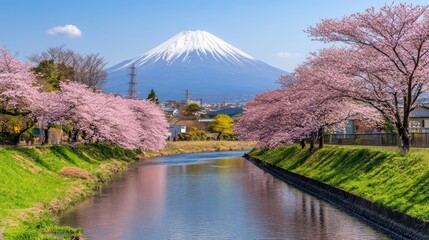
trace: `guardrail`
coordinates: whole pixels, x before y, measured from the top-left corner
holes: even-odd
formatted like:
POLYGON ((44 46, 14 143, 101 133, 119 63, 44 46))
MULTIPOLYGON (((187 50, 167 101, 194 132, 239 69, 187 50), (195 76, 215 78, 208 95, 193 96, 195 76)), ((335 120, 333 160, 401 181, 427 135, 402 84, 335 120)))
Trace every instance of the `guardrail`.
MULTIPOLYGON (((395 133, 370 133, 366 134, 330 134, 326 135, 325 140, 326 144, 351 145, 361 145, 384 146, 400 146, 401 142, 399 134, 395 133)), ((429 133, 411 133, 411 147, 429 147, 429 133)))

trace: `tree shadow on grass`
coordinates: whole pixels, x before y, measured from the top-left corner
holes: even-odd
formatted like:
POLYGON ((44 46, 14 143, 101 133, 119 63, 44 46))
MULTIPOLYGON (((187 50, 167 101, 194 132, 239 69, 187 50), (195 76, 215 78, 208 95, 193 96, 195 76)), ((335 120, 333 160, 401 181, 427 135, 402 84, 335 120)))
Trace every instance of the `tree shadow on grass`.
POLYGON ((57 146, 53 146, 49 149, 51 149, 52 153, 58 157, 59 158, 64 159, 68 162, 73 164, 74 165, 79 165, 71 155, 72 154, 76 156, 80 159, 87 162, 91 163, 95 162, 93 161, 87 157, 81 154, 76 154, 76 153, 71 147, 57 146))
POLYGON ((353 150, 345 149, 338 149, 333 152, 321 157, 320 163, 316 166, 315 170, 320 172, 321 176, 320 180, 337 186, 346 182, 357 178, 363 173, 371 171, 382 164, 386 158, 386 155, 366 149, 353 150), (328 172, 322 175, 322 170, 328 172))
POLYGON ((289 171, 290 170, 294 170, 299 167, 303 165, 311 156, 317 152, 317 149, 315 152, 311 152, 306 149, 301 149, 295 148, 295 152, 291 152, 288 156, 292 156, 295 155, 293 164, 292 164, 287 167, 289 171))
POLYGON ((47 163, 42 155, 34 149, 30 148, 19 148, 21 149, 17 149, 17 153, 21 154, 31 159, 39 165, 51 171, 54 171, 51 166, 47 163))

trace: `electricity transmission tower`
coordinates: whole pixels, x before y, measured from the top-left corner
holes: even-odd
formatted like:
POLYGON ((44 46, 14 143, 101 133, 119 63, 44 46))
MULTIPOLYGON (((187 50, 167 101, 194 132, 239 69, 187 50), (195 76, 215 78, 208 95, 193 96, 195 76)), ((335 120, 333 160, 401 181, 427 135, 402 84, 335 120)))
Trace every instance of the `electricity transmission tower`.
POLYGON ((129 77, 130 75, 129 87, 128 94, 131 99, 136 99, 137 97, 137 92, 136 87, 137 83, 135 77, 136 77, 135 70, 135 64, 133 63, 130 68, 131 71, 130 72, 129 77))
POLYGON ((190 101, 190 93, 189 89, 186 89, 185 102, 185 103, 189 103, 190 101))

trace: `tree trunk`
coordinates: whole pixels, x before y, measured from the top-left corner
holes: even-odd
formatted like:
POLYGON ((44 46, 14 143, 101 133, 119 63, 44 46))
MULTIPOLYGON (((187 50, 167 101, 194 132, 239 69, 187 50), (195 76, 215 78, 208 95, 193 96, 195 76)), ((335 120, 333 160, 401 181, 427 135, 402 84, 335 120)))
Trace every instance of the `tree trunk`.
POLYGON ((310 146, 309 151, 312 152, 314 151, 315 145, 315 137, 316 139, 315 133, 311 133, 310 136, 309 140, 310 146))
POLYGON ((221 140, 220 139, 222 133, 220 132, 217 137, 217 140, 221 140))
POLYGON ((408 129, 401 127, 402 128, 398 128, 398 130, 401 142, 400 149, 401 153, 404 154, 408 153, 410 151, 411 143, 411 136, 408 129))
POLYGON ((44 144, 49 144, 49 127, 45 129, 44 130, 44 139, 43 144, 46 145, 44 144))
POLYGON ((300 144, 302 148, 303 149, 304 149, 306 145, 305 140, 306 139, 302 139, 300 142, 300 144))
POLYGON ((20 130, 20 132, 18 134, 18 139, 21 139, 21 135, 26 131, 31 128, 35 125, 35 122, 33 121, 30 121, 26 122, 26 127, 20 130))
POLYGON ((323 148, 324 146, 324 139, 325 135, 324 137, 325 131, 324 133, 324 128, 322 128, 324 127, 320 128, 318 132, 319 144, 319 149, 323 148))
POLYGON ((71 139, 73 143, 76 143, 78 140, 78 135, 79 131, 77 130, 73 130, 72 135, 72 139, 71 139))

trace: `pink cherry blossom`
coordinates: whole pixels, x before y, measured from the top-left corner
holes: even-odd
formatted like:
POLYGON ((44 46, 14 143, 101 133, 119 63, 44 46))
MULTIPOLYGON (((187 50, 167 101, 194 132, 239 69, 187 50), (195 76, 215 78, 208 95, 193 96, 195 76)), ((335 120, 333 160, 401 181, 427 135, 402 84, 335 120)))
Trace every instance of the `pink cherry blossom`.
POLYGON ((128 149, 158 150, 164 147, 166 143, 168 124, 161 109, 151 101, 141 100, 133 100, 98 92, 80 83, 66 81, 61 83, 61 91, 55 92, 43 92, 37 87, 36 78, 30 70, 32 65, 19 62, 4 49, 0 49, 0 113, 12 115, 26 115, 38 121, 45 130, 58 121, 71 124, 75 133, 81 133, 85 141, 106 142, 116 144, 128 149))
POLYGON ((342 47, 322 51, 315 57, 322 61, 326 61, 335 65, 326 66, 325 73, 334 78, 331 88, 353 98, 357 101, 363 102, 370 105, 376 109, 387 119, 395 125, 401 137, 403 145, 401 150, 408 153, 410 146, 410 135, 409 131, 410 119, 410 113, 418 106, 417 99, 423 93, 427 92, 429 80, 429 22, 429 7, 409 4, 395 4, 383 6, 379 11, 371 7, 362 13, 357 13, 338 19, 325 19, 315 26, 307 30, 313 38, 325 42, 341 42, 342 47))

